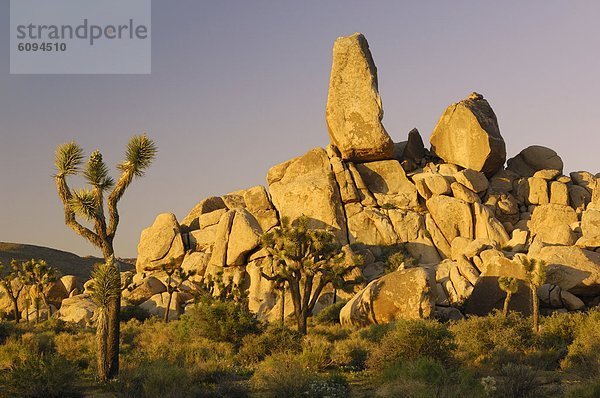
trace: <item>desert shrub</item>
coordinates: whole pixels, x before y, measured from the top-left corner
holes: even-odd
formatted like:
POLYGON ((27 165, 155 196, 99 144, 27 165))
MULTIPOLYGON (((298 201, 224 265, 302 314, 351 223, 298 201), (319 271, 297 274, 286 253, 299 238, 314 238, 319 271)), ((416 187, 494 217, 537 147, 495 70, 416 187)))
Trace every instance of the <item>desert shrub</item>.
POLYGON ((13 323, 11 323, 4 321, 0 321, 0 344, 3 344, 6 340, 9 337, 15 334, 15 327, 13 323))
POLYGON ((83 332, 78 334, 60 333, 54 338, 55 351, 61 356, 75 364, 82 369, 94 369, 96 365, 96 342, 94 334, 91 332, 83 332))
POLYGON ((331 354, 333 364, 343 368, 348 368, 351 370, 363 370, 369 353, 369 350, 372 349, 372 344, 357 336, 344 340, 336 341, 333 346, 333 350, 331 354))
POLYGON ((600 311, 590 311, 587 316, 575 328, 574 337, 573 341, 568 347, 567 355, 561 364, 562 368, 574 371, 581 375, 588 376, 597 376, 600 372, 600 311))
POLYGON ((232 301, 224 301, 209 299, 203 299, 200 303, 188 308, 180 321, 180 327, 188 330, 187 334, 190 335, 202 336, 215 341, 227 342, 239 345, 245 335, 258 333, 260 324, 255 315, 250 311, 246 305, 232 301))
POLYGON ((317 378, 314 372, 306 368, 300 359, 294 353, 278 353, 266 358, 257 368, 250 381, 253 390, 259 393, 259 396, 272 397, 301 397, 308 388, 309 384, 317 378))
POLYGON ((449 369, 435 359, 422 357, 393 363, 389 366, 379 375, 377 395, 381 397, 413 397, 417 398, 440 397, 484 397, 484 388, 471 373, 463 370, 449 369))
POLYGON ((302 341, 302 351, 300 355, 300 359, 303 363, 305 367, 317 371, 323 370, 330 366, 332 363, 331 355, 333 350, 333 344, 323 336, 317 335, 306 335, 302 341))
POLYGON ((194 397, 196 392, 191 384, 187 373, 184 369, 161 359, 154 361, 144 361, 140 363, 129 363, 121 369, 118 380, 109 385, 109 389, 116 393, 118 396, 131 398, 162 397, 175 398, 194 397))
POLYGON ((121 307, 120 316, 119 314, 121 322, 126 322, 134 319, 142 322, 150 318, 151 314, 146 310, 139 306, 131 305, 121 307))
POLYGON ((392 330, 383 337, 380 342, 370 354, 366 365, 371 369, 376 370, 382 370, 400 360, 404 360, 415 359, 421 357, 427 357, 441 362, 445 364, 449 363, 452 357, 452 351, 454 347, 452 335, 444 324, 432 320, 398 320, 392 330))
POLYGON ((340 312, 343 307, 346 303, 346 301, 342 300, 328 306, 322 309, 314 318, 317 323, 322 324, 340 324, 340 312))
POLYGON ((503 398, 518 398, 535 397, 540 396, 539 391, 541 385, 534 370, 527 366, 522 364, 514 364, 510 363, 504 365, 500 371, 501 378, 497 379, 495 396, 503 398))
POLYGON ((43 331, 45 332, 28 332, 21 335, 21 340, 22 344, 26 346, 29 352, 36 354, 52 354, 55 350, 55 345, 54 340, 55 336, 54 332, 43 331))
POLYGON ((229 360, 233 355, 233 347, 230 343, 214 341, 194 333, 194 329, 190 328, 181 321, 175 321, 165 324, 157 319, 153 319, 140 324, 136 321, 128 322, 132 324, 123 328, 127 343, 124 349, 125 354, 135 358, 140 357, 151 361, 163 359, 173 363, 178 363, 190 366, 200 364, 210 359, 229 360))
POLYGON ((390 323, 386 324, 376 324, 370 325, 364 328, 359 330, 359 336, 364 339, 371 342, 377 343, 381 341, 385 335, 391 331, 394 327, 394 323, 390 323))
POLYGON ((299 352, 303 349, 301 343, 302 335, 296 331, 284 326, 277 326, 273 325, 268 327, 263 333, 255 335, 249 335, 244 338, 238 354, 241 362, 248 365, 257 363, 263 360, 268 356, 276 353, 280 353, 288 351, 295 352, 299 352))
POLYGON ((3 383, 11 396, 37 398, 41 397, 50 398, 62 398, 79 396, 74 386, 77 380, 78 374, 76 367, 71 363, 61 356, 53 354, 47 355, 31 355, 23 361, 18 361, 13 364, 5 376, 3 383))
POLYGON ((455 356, 464 363, 473 366, 490 366, 495 369, 500 369, 504 363, 521 361, 527 353, 531 351, 535 344, 535 337, 532 331, 530 322, 518 313, 510 313, 505 319, 500 312, 496 312, 484 317, 473 316, 450 325, 450 330, 454 335, 456 346, 455 356))
POLYGON ((0 370, 9 369, 13 364, 18 361, 23 361, 27 359, 32 353, 30 347, 22 343, 21 339, 17 336, 12 336, 5 341, 5 343, 0 345, 0 370))
POLYGON ((584 313, 560 313, 556 312, 550 316, 542 318, 539 341, 542 348, 549 349, 564 350, 566 355, 566 349, 574 340, 577 327, 582 323, 585 318, 584 313))
POLYGON ((318 324, 309 329, 309 334, 315 335, 319 335, 323 337, 332 342, 345 339, 349 337, 352 334, 353 330, 347 326, 343 326, 339 324, 318 324))
POLYGON ((573 387, 566 392, 565 396, 569 398, 595 398, 600 397, 600 380, 591 380, 593 381, 588 381, 581 384, 573 387))

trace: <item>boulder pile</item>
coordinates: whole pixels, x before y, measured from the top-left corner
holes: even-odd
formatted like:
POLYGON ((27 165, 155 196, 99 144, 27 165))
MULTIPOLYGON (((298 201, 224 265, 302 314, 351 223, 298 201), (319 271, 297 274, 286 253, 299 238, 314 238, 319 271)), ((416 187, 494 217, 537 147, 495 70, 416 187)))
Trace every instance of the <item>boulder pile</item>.
MULTIPOLYGON (((377 84, 377 72, 367 41, 361 33, 335 40, 326 114, 330 144, 272 167, 266 175, 267 187, 259 186, 201 200, 179 223, 174 214, 161 214, 141 235, 135 274, 123 296, 124 305, 139 305, 157 314, 165 310, 165 277, 162 267, 169 261, 178 260, 182 268, 197 272, 193 279, 187 282, 188 289, 171 302, 171 315, 176 318, 192 300, 193 290, 217 276, 247 293, 250 309, 264 319, 278 318, 279 294, 272 282, 262 278, 260 269, 272 259, 259 243, 261 235, 279 225, 284 216, 291 221, 305 215, 311 227, 332 231, 347 251, 361 254, 366 261, 361 267, 365 282, 351 294, 337 293, 349 301, 341 312, 341 323, 361 325, 391 321, 395 318, 459 317, 463 314, 485 314, 503 305, 504 293, 498 287, 499 276, 517 277, 522 286, 512 300, 510 309, 528 313, 530 302, 522 260, 526 255, 548 263, 548 282, 537 292, 546 311, 577 310, 597 305, 600 300, 600 174, 581 171, 564 175, 562 158, 553 150, 542 146, 529 146, 507 162, 506 146, 494 111, 483 95, 474 92, 465 99, 449 106, 442 114, 431 136, 429 150, 416 128, 409 132, 406 141, 394 143, 382 123, 383 110, 377 84), (404 248, 408 261, 396 271, 384 275, 386 253, 395 246, 404 248)), ((333 287, 325 290, 314 312, 331 302, 333 287)))
MULTIPOLYGON (((540 288, 541 303, 549 310, 577 310, 600 303, 600 175, 582 171, 563 175, 563 161, 553 149, 532 145, 507 161, 506 146, 491 104, 478 92, 446 108, 433 131, 428 150, 417 128, 409 132, 406 141, 394 143, 382 123, 383 109, 377 85, 377 72, 367 41, 361 33, 335 40, 326 115, 331 144, 324 148, 317 148, 271 168, 266 175, 267 184, 201 200, 179 224, 173 214, 160 214, 151 227, 143 231, 138 248, 137 273, 124 299, 137 304, 149 299, 161 306, 159 297, 165 289, 158 268, 167 259, 182 258, 182 267, 196 271, 195 285, 218 275, 227 275, 227 280, 248 293, 249 307, 265 320, 278 317, 278 295, 271 282, 261 277, 260 268, 272 259, 260 245, 260 236, 278 225, 284 216, 291 221, 305 215, 311 227, 330 230, 348 251, 360 253, 366 260, 362 268, 365 284, 344 297, 349 300, 341 312, 342 324, 362 324, 388 322, 396 317, 423 318, 435 316, 456 317, 466 313, 483 314, 501 306, 505 297, 496 280, 503 275, 520 279, 522 287, 511 302, 511 309, 528 313, 530 304, 526 275, 521 263, 524 255, 548 262, 548 283, 540 288), (410 259, 405 268, 384 275, 386 250, 401 245, 410 259)), ((320 308, 331 300, 331 289, 322 295, 320 308)))

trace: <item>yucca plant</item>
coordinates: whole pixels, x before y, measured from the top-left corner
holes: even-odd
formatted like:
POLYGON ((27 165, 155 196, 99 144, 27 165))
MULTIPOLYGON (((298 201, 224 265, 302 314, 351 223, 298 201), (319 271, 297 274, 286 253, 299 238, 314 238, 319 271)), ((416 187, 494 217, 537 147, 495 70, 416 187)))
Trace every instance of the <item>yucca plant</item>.
POLYGON ((105 382, 108 378, 110 367, 110 362, 108 356, 108 323, 110 306, 114 299, 120 297, 121 289, 121 285, 120 274, 117 268, 110 264, 105 264, 96 265, 92 273, 91 297, 97 307, 94 317, 96 325, 97 363, 98 378, 101 382, 105 382))
POLYGON ((11 263, 10 268, 6 270, 0 261, 0 284, 6 292, 13 305, 13 310, 15 323, 18 323, 20 319, 20 315, 18 302, 21 293, 25 287, 23 270, 21 264, 14 260, 11 263))
POLYGON ((309 228, 307 217, 301 217, 292 224, 287 218, 282 218, 282 225, 263 235, 262 244, 272 256, 273 260, 272 264, 265 264, 260 272, 264 278, 282 286, 285 281, 291 296, 296 320, 299 332, 303 334, 307 333, 307 318, 311 315, 315 305, 325 287, 330 284, 339 287, 343 285, 349 285, 355 282, 348 277, 359 264, 347 264, 341 246, 333 234, 327 231, 309 228))
POLYGON ((167 323, 169 319, 170 310, 173 294, 176 292, 180 292, 180 289, 184 282, 185 282, 195 275, 195 270, 186 271, 181 268, 181 261, 177 261, 174 259, 170 259, 161 269, 167 274, 166 284, 168 300, 164 316, 164 322, 167 323))
POLYGON ((47 310, 47 319, 50 319, 52 312, 48 297, 49 289, 50 285, 58 280, 58 273, 56 268, 50 266, 43 260, 38 260, 32 259, 22 264, 25 283, 34 287, 35 293, 34 301, 37 297, 36 316, 36 321, 39 321, 39 301, 42 301, 47 310))
POLYGON ((513 294, 517 294, 519 286, 518 283, 518 279, 511 277, 505 277, 507 276, 498 278, 498 282, 500 289, 506 293, 506 296, 504 302, 503 311, 503 315, 505 318, 508 314, 509 304, 513 294))
MULTIPOLYGON (((56 147, 55 162, 56 173, 54 177, 57 191, 63 205, 65 224, 102 251, 105 263, 116 268, 113 243, 119 222, 118 203, 133 180, 137 177, 142 177, 155 158, 157 149, 153 141, 144 134, 130 138, 124 160, 116 166, 121 174, 116 181, 112 178, 100 152, 94 151, 84 166, 84 154, 82 148, 74 142, 65 143, 56 147), (74 190, 69 187, 67 178, 80 174, 88 184, 87 188, 74 190), (84 226, 77 217, 92 225, 91 229, 84 226)), ((120 312, 120 293, 110 301, 108 312, 107 353, 109 364, 108 377, 113 379, 118 373, 119 366, 120 312)))
POLYGON ((539 333, 539 299, 537 295, 537 289, 545 283, 546 279, 546 263, 542 260, 526 257, 522 257, 521 261, 526 273, 529 285, 531 291, 532 309, 533 329, 535 333, 539 333))

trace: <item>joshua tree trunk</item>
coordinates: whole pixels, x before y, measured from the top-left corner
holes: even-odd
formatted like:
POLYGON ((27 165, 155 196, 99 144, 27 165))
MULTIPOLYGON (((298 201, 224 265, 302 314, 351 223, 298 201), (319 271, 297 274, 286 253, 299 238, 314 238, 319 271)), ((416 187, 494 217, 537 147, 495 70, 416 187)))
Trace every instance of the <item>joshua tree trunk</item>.
MULTIPOLYGON (((108 330, 106 340, 107 338, 107 357, 109 365, 108 370, 108 378, 114 378, 118 375, 119 369, 119 353, 120 331, 120 318, 121 298, 121 294, 119 290, 118 296, 112 299, 111 300, 108 309, 108 319, 107 326, 108 330)), ((115 268, 116 266, 111 255, 110 260, 115 268)))
POLYGON ((108 330, 107 319, 107 310, 104 308, 99 309, 98 315, 96 336, 97 348, 97 371, 99 382, 107 382, 109 375, 109 365, 107 345, 107 334, 108 330))
POLYGON ((284 283, 281 289, 281 297, 280 316, 280 320, 281 326, 284 326, 285 324, 285 285, 284 283))
POLYGON ((35 310, 36 320, 36 324, 39 323, 39 305, 36 305, 35 310))
POLYGON ((165 308, 164 322, 167 323, 169 319, 170 307, 172 301, 172 297, 174 292, 170 291, 168 292, 169 296, 166 309, 165 308))
POLYGON ((15 323, 19 323, 20 319, 20 315, 18 305, 18 299, 16 298, 11 297, 11 300, 13 304, 13 311, 14 315, 15 323))
POLYGON ((503 316, 506 318, 508 314, 509 304, 511 299, 512 293, 508 291, 506 297, 504 301, 503 312, 503 316))
POLYGON ((532 302, 533 331, 536 333, 540 332, 539 331, 539 303, 536 290, 536 286, 531 286, 532 302))

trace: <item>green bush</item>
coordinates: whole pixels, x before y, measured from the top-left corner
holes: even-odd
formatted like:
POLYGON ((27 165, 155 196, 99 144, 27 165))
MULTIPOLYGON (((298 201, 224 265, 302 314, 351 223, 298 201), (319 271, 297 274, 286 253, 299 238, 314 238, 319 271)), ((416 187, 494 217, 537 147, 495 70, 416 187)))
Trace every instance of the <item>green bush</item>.
POLYGON ((600 375, 600 311, 590 311, 587 317, 583 320, 575 328, 573 342, 568 347, 568 351, 567 355, 560 365, 564 368, 576 372, 581 375, 591 377, 600 375))
POLYGON ((309 384, 317 378, 314 372, 306 368, 300 359, 293 353, 285 352, 287 353, 278 353, 268 357, 257 368, 250 381, 253 389, 256 392, 262 397, 287 397, 291 398, 302 397, 309 387, 309 384))
POLYGON ((348 368, 351 370, 364 370, 366 362, 369 352, 373 344, 357 336, 344 340, 336 341, 333 346, 333 350, 331 355, 333 364, 343 368, 348 368))
POLYGON ((151 315, 148 311, 144 309, 139 306, 131 305, 121 307, 119 316, 121 321, 126 322, 135 319, 141 322, 145 321, 151 317, 151 315))
POLYGON ((455 357, 467 365, 477 367, 481 366, 499 370, 506 363, 523 361, 528 353, 535 349, 535 338, 529 320, 517 313, 510 313, 505 319, 500 312, 496 312, 484 317, 473 316, 450 325, 450 330, 453 334, 457 348, 455 357))
POLYGON ((180 326, 185 329, 188 329, 187 334, 191 336, 202 336, 215 341, 227 342, 239 345, 246 335, 258 333, 260 324, 256 317, 248 308, 246 304, 229 301, 222 301, 211 299, 204 299, 199 303, 186 309, 186 313, 181 317, 180 326))
POLYGON ((12 336, 15 332, 15 326, 13 322, 0 321, 0 344, 4 343, 8 337, 12 336))
POLYGON ((416 398, 443 397, 485 397, 483 386, 474 378, 472 374, 463 370, 450 370, 438 361, 431 358, 417 358, 404 361, 399 361, 390 365, 381 373, 376 381, 379 386, 376 394, 381 397, 412 397, 416 398))
POLYGON ((23 361, 18 361, 12 365, 10 369, 5 376, 3 383, 11 396, 27 398, 37 398, 41 397, 50 398, 60 398, 75 397, 79 395, 74 386, 78 377, 78 373, 76 367, 64 358, 56 354, 46 355, 32 355, 23 361))
POLYGON ((376 346, 370 354, 367 363, 368 368, 375 370, 382 370, 400 360, 405 360, 416 359, 420 357, 427 357, 438 361, 445 364, 451 361, 454 345, 452 335, 444 324, 431 320, 398 320, 394 328, 382 338, 380 343, 376 346))
POLYGON ((322 324, 340 324, 340 312, 343 307, 346 303, 346 301, 342 300, 328 306, 322 309, 314 318, 317 323, 322 324))
POLYGON ((394 327, 394 323, 389 323, 387 324, 375 324, 371 325, 359 330, 359 336, 364 339, 371 342, 376 343, 380 342, 386 334, 390 332, 394 327))
POLYGON ((531 397, 535 397, 540 396, 539 391, 541 385, 534 370, 525 365, 519 364, 509 364, 504 365, 500 372, 500 380, 502 381, 496 384, 496 396, 504 398, 531 397))
POLYGON ((301 341, 303 336, 296 331, 284 326, 274 325, 268 327, 263 333, 255 335, 249 335, 244 338, 238 354, 241 362, 248 365, 256 364, 264 359, 268 356, 276 353, 280 353, 288 351, 293 352, 300 352, 302 349, 301 341))
POLYGON ((300 355, 300 359, 303 363, 305 367, 317 371, 323 370, 330 366, 332 363, 331 355, 333 350, 333 346, 331 342, 324 337, 319 335, 306 335, 302 341, 302 352, 300 355))
POLYGON ((573 387, 566 392, 565 396, 569 398, 595 398, 600 397, 600 380, 591 380, 593 381, 588 381, 574 387, 573 387))
POLYGON ((80 368, 86 370, 94 370, 96 366, 96 343, 95 334, 90 331, 75 334, 65 333, 60 333, 54 337, 54 341, 55 349, 58 354, 75 364, 80 368))
POLYGON ((190 382, 187 372, 182 368, 161 359, 161 360, 143 362, 139 363, 130 363, 123 366, 120 372, 118 380, 109 385, 110 389, 119 396, 131 398, 141 398, 158 397, 179 398, 192 397, 196 396, 196 392, 190 382))

